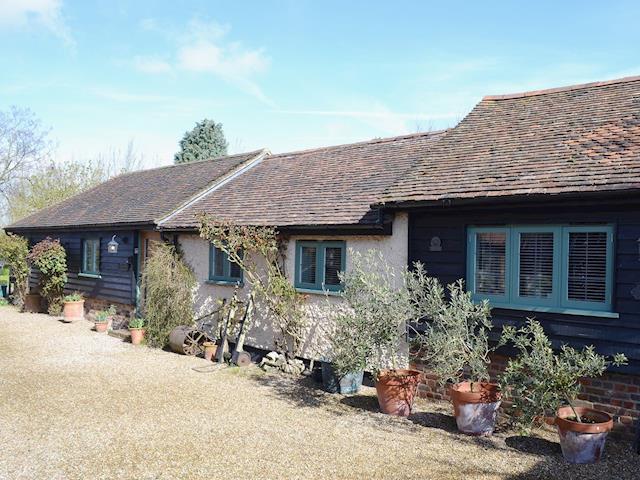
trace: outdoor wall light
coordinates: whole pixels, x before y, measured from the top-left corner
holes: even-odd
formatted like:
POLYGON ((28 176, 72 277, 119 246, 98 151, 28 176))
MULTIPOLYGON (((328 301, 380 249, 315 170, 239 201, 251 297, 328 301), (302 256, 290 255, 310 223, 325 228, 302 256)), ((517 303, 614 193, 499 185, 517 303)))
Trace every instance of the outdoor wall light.
POLYGON ((115 241, 116 235, 113 235, 112 239, 108 242, 107 246, 107 250, 109 254, 114 254, 118 252, 118 248, 119 244, 115 241))

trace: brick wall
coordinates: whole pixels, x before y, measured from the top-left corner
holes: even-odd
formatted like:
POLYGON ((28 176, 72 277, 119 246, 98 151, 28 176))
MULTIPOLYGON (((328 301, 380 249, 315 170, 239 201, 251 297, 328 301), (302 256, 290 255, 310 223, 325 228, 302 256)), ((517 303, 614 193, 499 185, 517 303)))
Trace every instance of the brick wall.
POLYGON ((110 327, 112 329, 116 329, 127 328, 129 319, 135 314, 135 306, 133 305, 111 302, 101 299, 90 297, 85 297, 85 310, 88 314, 87 318, 91 320, 96 311, 105 310, 112 304, 116 309, 116 314, 113 318, 110 327))
MULTIPOLYGON (((604 411, 614 416, 614 434, 625 438, 633 439, 635 435, 634 420, 640 418, 640 376, 606 372, 603 376, 596 379, 583 379, 581 382, 583 386, 582 393, 579 398, 580 405, 604 411)), ((423 380, 418 387, 418 395, 423 398, 442 400, 451 400, 448 391, 437 384, 437 376, 425 370, 424 366, 414 363, 411 367, 423 372, 423 380)), ((504 369, 507 362, 507 356, 493 354, 489 372, 494 381, 504 369)))

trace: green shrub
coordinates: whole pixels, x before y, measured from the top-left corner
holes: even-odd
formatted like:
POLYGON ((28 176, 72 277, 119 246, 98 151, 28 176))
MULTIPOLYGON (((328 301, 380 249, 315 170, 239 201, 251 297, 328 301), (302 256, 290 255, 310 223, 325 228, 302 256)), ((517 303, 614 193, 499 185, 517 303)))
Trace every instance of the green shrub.
POLYGON ((64 248, 60 243, 58 239, 54 240, 48 237, 33 246, 27 258, 30 263, 40 271, 40 293, 47 301, 49 314, 54 315, 58 315, 62 312, 63 295, 64 287, 67 281, 66 270, 67 272, 66 253, 64 248))
POLYGON ((84 296, 83 293, 79 292, 74 292, 74 293, 64 296, 63 301, 64 302, 78 302, 84 300, 84 296))
MULTIPOLYGON (((609 364, 618 366, 626 364, 627 360, 624 354, 616 354, 610 362, 605 356, 596 353, 592 345, 579 350, 563 345, 559 352, 554 352, 551 342, 546 335, 540 323, 532 319, 528 319, 527 323, 519 329, 509 326, 503 328, 502 343, 511 342, 519 352, 517 357, 509 359, 506 369, 500 379, 502 389, 508 393, 513 402, 514 415, 511 420, 525 432, 538 420, 542 419, 545 415, 554 414, 559 407, 566 405, 572 407, 581 390, 580 379, 584 377, 596 377, 603 374, 609 364)), ((580 417, 576 415, 576 420, 580 422, 580 417)))
POLYGON ((25 238, 12 234, 7 234, 0 231, 0 258, 4 259, 10 269, 10 271, 15 279, 15 290, 11 299, 14 304, 22 307, 28 288, 29 268, 29 264, 27 259, 29 252, 28 242, 25 238))
POLYGON ((161 348, 167 345, 170 332, 178 325, 192 325, 194 321, 194 296, 197 283, 194 275, 190 268, 180 259, 173 247, 159 242, 154 247, 146 263, 142 277, 142 284, 143 312, 147 323, 146 328, 147 341, 150 346, 161 348))

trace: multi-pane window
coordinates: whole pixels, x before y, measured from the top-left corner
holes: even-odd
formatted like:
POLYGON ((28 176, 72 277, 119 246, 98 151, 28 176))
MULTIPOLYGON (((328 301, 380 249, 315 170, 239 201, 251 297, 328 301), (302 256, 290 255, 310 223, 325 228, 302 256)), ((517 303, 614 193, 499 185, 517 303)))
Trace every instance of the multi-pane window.
POLYGON ((468 286, 476 299, 489 299, 495 306, 534 307, 547 307, 551 309, 568 309, 602 311, 611 311, 611 299, 613 260, 613 230, 611 226, 542 226, 517 226, 469 228, 468 249, 468 286))
POLYGON ((82 239, 82 254, 81 273, 92 275, 99 275, 100 263, 100 239, 82 239))
POLYGON ((234 283, 234 284, 242 282, 242 271, 239 265, 234 262, 231 262, 225 252, 212 244, 210 245, 209 266, 209 280, 224 283, 234 283))
POLYGON ((341 241, 298 241, 296 244, 296 250, 295 287, 304 289, 338 291, 342 288, 338 273, 345 270, 345 244, 341 241))

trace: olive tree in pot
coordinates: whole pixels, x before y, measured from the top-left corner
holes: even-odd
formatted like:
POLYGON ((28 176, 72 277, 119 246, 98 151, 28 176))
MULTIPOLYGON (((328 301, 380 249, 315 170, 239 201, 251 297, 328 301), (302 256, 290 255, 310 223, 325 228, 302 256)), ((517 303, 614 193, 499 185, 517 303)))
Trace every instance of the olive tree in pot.
POLYGON ((408 346, 405 341, 407 325, 413 315, 406 279, 409 272, 404 268, 399 272, 390 265, 378 251, 370 250, 364 254, 351 251, 352 267, 342 275, 346 304, 352 310, 360 337, 358 344, 367 358, 366 367, 375 375, 378 400, 381 411, 388 414, 400 416, 407 416, 411 413, 417 388, 421 373, 415 370, 401 368, 408 358, 408 346))
MULTIPOLYGON (((458 428, 462 433, 474 435, 491 435, 494 431, 497 413, 501 400, 498 384, 490 383, 488 368, 490 362, 489 354, 493 350, 489 342, 489 332, 492 327, 490 316, 490 307, 488 302, 474 303, 469 292, 465 291, 464 282, 460 280, 447 286, 449 295, 445 295, 445 289, 436 278, 426 278, 420 283, 427 286, 422 289, 411 289, 421 295, 414 299, 424 315, 424 331, 416 336, 416 356, 433 372, 439 377, 439 383, 443 386, 451 384, 450 393, 458 428)), ((426 275, 420 266, 416 267, 415 274, 409 281, 415 281, 426 275)))
POLYGON ((48 313, 51 315, 59 315, 62 310, 64 291, 64 287, 67 282, 67 274, 66 251, 58 239, 54 240, 48 237, 33 246, 27 258, 28 262, 38 270, 40 278, 40 292, 47 302, 48 313))
MULTIPOLYGON (((362 385, 363 377, 370 351, 369 344, 367 340, 367 318, 356 314, 350 309, 339 305, 337 313, 333 317, 333 329, 327 334, 328 342, 331 348, 332 362, 322 362, 322 379, 325 390, 332 393, 350 394, 357 393, 362 385)), ((351 293, 349 284, 344 294, 347 299, 351 293)), ((330 305, 332 310, 337 307, 330 305)), ((339 275, 343 275, 342 271, 339 275)))
POLYGON ((601 376, 609 365, 619 366, 628 363, 624 354, 616 354, 610 362, 605 356, 597 354, 593 346, 589 346, 579 351, 564 344, 558 352, 554 352, 552 345, 539 322, 530 319, 519 330, 509 325, 503 329, 503 342, 511 342, 519 353, 517 357, 510 359, 501 378, 501 384, 513 402, 514 413, 513 421, 525 431, 551 413, 555 414, 553 421, 558 430, 562 450, 565 460, 571 463, 594 463, 599 460, 604 449, 606 437, 613 426, 612 417, 608 413, 574 405, 582 387, 578 381, 585 377, 601 376))

